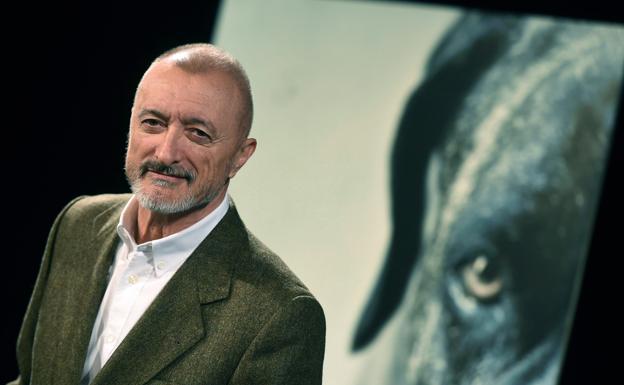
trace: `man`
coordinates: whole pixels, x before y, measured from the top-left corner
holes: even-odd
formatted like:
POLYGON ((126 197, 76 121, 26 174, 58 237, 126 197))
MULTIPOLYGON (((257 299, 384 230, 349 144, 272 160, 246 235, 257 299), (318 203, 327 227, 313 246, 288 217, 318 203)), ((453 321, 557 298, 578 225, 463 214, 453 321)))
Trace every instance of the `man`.
POLYGON ((18 339, 17 353, 20 376, 13 384, 53 385, 76 384, 110 385, 121 384, 321 384, 325 323, 321 306, 282 261, 246 230, 226 192, 230 180, 254 153, 256 140, 248 137, 252 119, 252 101, 248 78, 239 63, 225 52, 209 44, 193 44, 174 48, 155 59, 139 83, 132 109, 125 169, 133 194, 81 197, 74 200, 59 214, 50 232, 38 278, 18 339))

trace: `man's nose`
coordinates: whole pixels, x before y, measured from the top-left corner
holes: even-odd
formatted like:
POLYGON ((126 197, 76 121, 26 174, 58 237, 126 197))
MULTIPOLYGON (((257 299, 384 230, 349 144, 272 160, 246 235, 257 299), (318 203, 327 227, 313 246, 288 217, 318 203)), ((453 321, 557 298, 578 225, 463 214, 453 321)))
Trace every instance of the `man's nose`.
POLYGON ((182 143, 181 142, 183 138, 182 132, 180 128, 174 125, 170 125, 165 132, 164 132, 156 149, 155 155, 158 160, 166 164, 172 164, 178 162, 179 160, 182 143))

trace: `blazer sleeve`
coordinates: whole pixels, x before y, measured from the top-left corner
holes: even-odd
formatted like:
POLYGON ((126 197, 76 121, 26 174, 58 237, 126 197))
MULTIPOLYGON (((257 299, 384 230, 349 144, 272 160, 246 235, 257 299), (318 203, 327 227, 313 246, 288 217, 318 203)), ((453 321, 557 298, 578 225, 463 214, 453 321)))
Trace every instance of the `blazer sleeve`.
POLYGON ((325 318, 320 304, 311 296, 304 295, 293 298, 289 304, 278 311, 263 327, 251 343, 241 359, 229 383, 231 385, 320 385, 322 381, 322 374, 325 343, 325 318))
POLYGON ((49 233, 38 275, 35 284, 22 324, 17 341, 17 361, 20 374, 17 379, 6 385, 24 385, 30 383, 31 365, 33 343, 39 314, 39 310, 47 282, 49 268, 56 235, 59 225, 68 209, 76 202, 85 196, 81 196, 76 198, 66 205, 56 218, 49 233))

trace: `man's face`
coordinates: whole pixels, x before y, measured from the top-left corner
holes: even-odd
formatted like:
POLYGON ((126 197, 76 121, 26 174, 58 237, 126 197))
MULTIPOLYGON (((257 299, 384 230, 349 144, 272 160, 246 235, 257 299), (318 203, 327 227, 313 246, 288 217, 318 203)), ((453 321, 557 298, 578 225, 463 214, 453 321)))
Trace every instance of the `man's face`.
POLYGON ((254 139, 243 139, 240 127, 240 97, 234 81, 226 74, 214 71, 201 74, 190 74, 170 62, 160 61, 150 68, 139 85, 132 110, 128 146, 125 166, 127 178, 142 206, 155 212, 166 214, 180 213, 205 206, 218 197, 224 196, 229 178, 233 177, 255 150, 254 139))

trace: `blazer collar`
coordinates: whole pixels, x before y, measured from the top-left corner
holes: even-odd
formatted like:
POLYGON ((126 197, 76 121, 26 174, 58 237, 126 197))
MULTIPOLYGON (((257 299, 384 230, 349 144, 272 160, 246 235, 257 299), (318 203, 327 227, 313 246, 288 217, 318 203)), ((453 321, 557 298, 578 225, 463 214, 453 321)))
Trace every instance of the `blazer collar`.
MULTIPOLYGON (((225 216, 210 234, 197 248, 174 275, 158 295, 91 383, 91 385, 142 384, 149 380, 177 357, 189 349, 205 335, 205 329, 210 325, 204 325, 201 309, 201 305, 225 299, 229 296, 233 270, 237 260, 248 252, 248 242, 247 233, 232 201, 225 216)), ((120 215, 117 211, 117 215, 110 216, 102 223, 103 218, 96 219, 102 227, 100 233, 104 237, 114 230, 120 215)))

